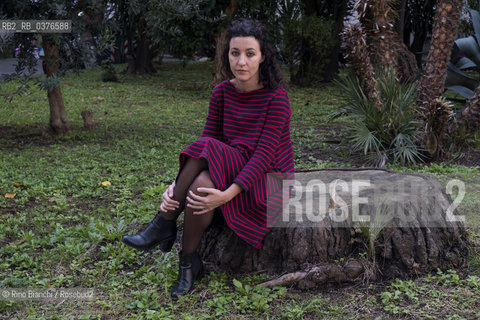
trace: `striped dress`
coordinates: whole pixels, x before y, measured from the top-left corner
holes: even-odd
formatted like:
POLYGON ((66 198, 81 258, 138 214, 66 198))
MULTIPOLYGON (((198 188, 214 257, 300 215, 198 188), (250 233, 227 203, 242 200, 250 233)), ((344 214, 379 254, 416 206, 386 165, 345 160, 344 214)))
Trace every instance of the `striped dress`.
POLYGON ((293 177, 294 163, 289 129, 291 112, 288 95, 283 89, 262 89, 246 92, 239 92, 230 81, 224 81, 215 87, 210 98, 208 114, 202 136, 186 148, 180 155, 180 172, 187 156, 207 159, 210 176, 217 189, 226 190, 232 183, 236 183, 242 187, 243 191, 230 201, 220 207, 227 224, 238 236, 257 249, 261 248, 262 240, 271 227, 280 216, 281 211, 270 201, 266 200, 280 196, 281 180, 267 177, 268 172, 280 172, 289 177, 293 177), (267 185, 269 189, 267 198, 267 185))

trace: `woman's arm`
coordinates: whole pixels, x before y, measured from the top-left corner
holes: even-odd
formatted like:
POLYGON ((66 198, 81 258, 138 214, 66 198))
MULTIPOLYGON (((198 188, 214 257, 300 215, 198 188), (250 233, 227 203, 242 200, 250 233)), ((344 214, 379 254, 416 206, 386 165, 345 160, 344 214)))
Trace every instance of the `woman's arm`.
POLYGON ((277 94, 272 100, 269 106, 264 126, 255 150, 252 156, 234 180, 234 183, 238 184, 242 189, 246 191, 259 180, 262 175, 263 176, 274 159, 275 153, 282 135, 283 130, 290 120, 291 111, 288 97, 284 91, 277 94))
POLYGON ((223 134, 222 127, 222 123, 223 113, 221 110, 222 107, 217 100, 216 96, 218 90, 214 89, 210 98, 208 113, 203 131, 201 137, 209 137, 217 139, 222 141, 223 134))

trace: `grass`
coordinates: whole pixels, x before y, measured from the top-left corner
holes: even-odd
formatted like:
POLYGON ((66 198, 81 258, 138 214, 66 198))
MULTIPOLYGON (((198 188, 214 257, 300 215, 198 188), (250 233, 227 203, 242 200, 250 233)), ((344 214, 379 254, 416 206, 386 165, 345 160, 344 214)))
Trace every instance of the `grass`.
MULTIPOLYGON (((96 288, 95 299, 86 302, 71 300, 49 302, 0 300, 0 319, 279 319, 359 319, 422 318, 426 317, 459 319, 480 316, 479 289, 480 259, 474 255, 469 266, 469 277, 453 273, 439 273, 415 280, 401 280, 388 284, 328 287, 312 292, 302 292, 282 287, 267 289, 255 286, 266 279, 264 274, 238 277, 221 273, 212 273, 199 283, 192 294, 172 304, 168 292, 176 278, 178 260, 175 251, 164 255, 159 251, 143 253, 124 246, 119 240, 122 235, 149 221, 160 205, 160 196, 176 175, 178 168, 178 153, 201 133, 208 105, 211 64, 190 64, 185 68, 174 64, 160 66, 158 74, 150 76, 120 75, 121 83, 104 83, 100 81, 100 69, 68 74, 61 85, 72 133, 61 137, 47 138, 40 136, 48 123, 48 105, 45 93, 33 87, 27 94, 14 99, 12 103, 0 103, 0 287, 26 288, 96 288), (84 132, 80 113, 85 108, 94 113, 95 127, 94 132, 84 132), (7 193, 16 195, 11 199, 4 198, 7 193)), ((341 119, 332 122, 329 117, 343 102, 341 89, 334 85, 325 85, 320 88, 290 88, 289 93, 293 110, 292 129, 296 167, 309 169, 342 166, 356 166, 359 162, 348 152, 349 146, 342 143, 348 121, 341 119)), ((425 173, 436 177, 444 184, 455 177, 466 183, 466 193, 460 208, 466 211, 471 238, 480 242, 479 192, 479 168, 450 164, 433 164, 413 167, 391 167, 398 170, 425 173)), ((1 83, 4 90, 14 89, 15 83, 1 83)))

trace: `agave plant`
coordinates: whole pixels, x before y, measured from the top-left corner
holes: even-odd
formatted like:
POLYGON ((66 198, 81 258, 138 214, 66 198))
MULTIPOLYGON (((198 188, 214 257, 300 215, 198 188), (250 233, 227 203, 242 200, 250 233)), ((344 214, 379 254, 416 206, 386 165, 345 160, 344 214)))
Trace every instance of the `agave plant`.
POLYGON ((416 85, 412 83, 406 84, 399 84, 395 79, 393 72, 378 73, 377 79, 378 90, 382 104, 382 111, 378 110, 372 100, 368 98, 363 89, 363 82, 353 75, 346 77, 344 81, 339 83, 345 91, 347 101, 345 106, 339 111, 333 114, 332 118, 343 116, 349 116, 353 121, 349 131, 348 140, 354 144, 353 151, 362 151, 371 165, 382 167, 388 162, 416 163, 423 162, 422 150, 416 143, 415 135, 418 131, 420 123, 416 119, 415 115, 416 105, 416 85))
POLYGON ((475 89, 479 84, 478 77, 473 77, 466 71, 471 71, 480 72, 480 13, 477 11, 469 8, 468 10, 470 14, 475 35, 462 38, 456 39, 452 52, 450 61, 448 65, 448 69, 445 87, 456 92, 467 99, 471 98, 475 89))

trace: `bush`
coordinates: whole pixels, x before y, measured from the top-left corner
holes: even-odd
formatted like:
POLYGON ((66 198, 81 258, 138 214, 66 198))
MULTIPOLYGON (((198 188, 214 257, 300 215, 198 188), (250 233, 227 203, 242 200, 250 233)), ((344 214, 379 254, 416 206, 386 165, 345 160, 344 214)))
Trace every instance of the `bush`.
POLYGON ((345 91, 347 103, 339 112, 334 113, 333 118, 341 116, 348 116, 353 120, 347 140, 354 143, 353 151, 362 151, 371 165, 383 167, 388 162, 416 163, 423 162, 422 155, 423 150, 417 145, 415 136, 419 128, 419 123, 415 118, 416 84, 400 84, 396 82, 393 72, 386 72, 377 76, 378 89, 382 103, 382 111, 377 111, 374 102, 369 100, 363 90, 363 82, 354 76, 348 76, 340 85, 345 91))
POLYGON ((301 85, 309 85, 323 80, 323 73, 324 67, 329 61, 330 53, 336 42, 334 28, 335 20, 321 16, 304 16, 302 17, 295 17, 288 21, 282 22, 284 37, 284 44, 282 48, 282 55, 286 63, 288 64, 292 82, 301 85))

